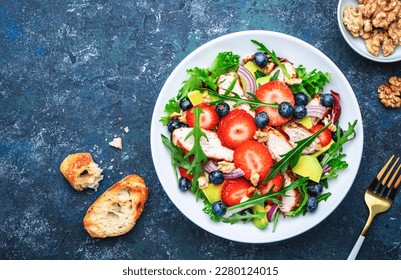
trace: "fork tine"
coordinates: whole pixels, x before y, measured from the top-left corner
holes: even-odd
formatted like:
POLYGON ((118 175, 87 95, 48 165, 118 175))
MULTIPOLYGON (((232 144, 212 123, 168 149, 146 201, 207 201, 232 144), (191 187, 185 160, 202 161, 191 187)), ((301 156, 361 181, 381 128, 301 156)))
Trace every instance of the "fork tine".
MULTIPOLYGON (((380 181, 382 177, 386 171, 388 167, 393 159, 395 155, 392 155, 391 157, 376 176, 379 181, 380 181)), ((394 165, 393 165, 389 172, 387 174, 382 182, 383 182, 384 185, 387 180, 389 175, 394 167, 394 165)), ((398 158, 396 162, 397 162, 399 158, 398 158)))
MULTIPOLYGON (((389 194, 386 196, 389 198, 393 200, 394 200, 396 193, 397 189, 399 186, 401 182, 401 174, 398 178, 397 181, 396 181, 393 186, 393 183, 397 176, 398 175, 400 174, 399 172, 401 168, 401 164, 400 164, 394 173, 389 182, 387 186, 390 190, 389 189, 389 194)), ((399 157, 397 160, 398 161, 399 157)))

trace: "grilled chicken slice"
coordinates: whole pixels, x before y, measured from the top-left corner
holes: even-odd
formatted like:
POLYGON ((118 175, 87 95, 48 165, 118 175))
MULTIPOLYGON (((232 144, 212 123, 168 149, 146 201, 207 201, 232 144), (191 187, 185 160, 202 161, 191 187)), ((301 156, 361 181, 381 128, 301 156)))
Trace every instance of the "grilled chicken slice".
MULTIPOLYGON (((241 86, 239 79, 236 73, 234 72, 230 72, 228 73, 220 76, 217 81, 218 89, 218 93, 221 95, 225 93, 226 91, 230 86, 234 79, 236 80, 236 81, 233 88, 231 92, 238 94, 241 98, 246 99, 248 98, 248 95, 246 94, 241 86)), ((250 109, 250 105, 246 104, 242 104, 237 107, 237 108, 242 109, 249 113, 250 115, 254 117, 255 116, 255 112, 251 110, 250 109)), ((233 107, 235 103, 234 101, 224 101, 230 106, 230 110, 234 109, 234 107, 233 107)))
MULTIPOLYGON (((233 160, 233 155, 234 151, 230 149, 223 146, 222 145, 220 140, 215 132, 206 130, 203 130, 205 133, 208 139, 205 139, 203 136, 201 139, 201 146, 204 152, 208 158, 213 159, 217 161, 222 161, 222 160, 230 162, 234 161, 233 160)), ((194 140, 193 136, 192 136, 186 140, 185 139, 188 134, 193 128, 178 128, 173 131, 172 136, 172 140, 175 145, 187 153, 191 150, 194 144, 194 140)))
MULTIPOLYGON (((298 190, 296 189, 291 189, 293 190, 289 190, 285 193, 287 196, 282 197, 282 204, 278 206, 283 213, 287 213, 294 210, 299 206, 300 200, 300 194, 298 190)), ((286 187, 291 183, 295 181, 296 179, 292 172, 287 170, 284 174, 284 187, 286 187)))
POLYGON ((289 61, 285 59, 281 60, 282 65, 284 65, 287 71, 291 78, 288 78, 284 73, 279 65, 277 65, 271 70, 269 74, 272 76, 279 70, 277 80, 285 82, 290 85, 299 84, 303 81, 297 77, 296 69, 295 68, 293 64, 289 61))
POLYGON ((279 161, 280 160, 282 155, 286 154, 288 152, 293 148, 291 144, 289 143, 287 139, 282 133, 275 129, 270 127, 263 129, 263 131, 267 133, 267 140, 265 144, 267 147, 272 156, 275 161, 279 161))
MULTIPOLYGON (((294 147, 296 147, 296 142, 297 142, 306 138, 314 134, 311 132, 305 127, 301 124, 293 122, 291 122, 286 124, 281 127, 284 132, 288 135, 289 139, 289 143, 294 147)), ((310 154, 315 152, 316 151, 321 149, 322 147, 318 138, 316 138, 312 143, 312 144, 305 148, 302 152, 302 154, 310 154)))

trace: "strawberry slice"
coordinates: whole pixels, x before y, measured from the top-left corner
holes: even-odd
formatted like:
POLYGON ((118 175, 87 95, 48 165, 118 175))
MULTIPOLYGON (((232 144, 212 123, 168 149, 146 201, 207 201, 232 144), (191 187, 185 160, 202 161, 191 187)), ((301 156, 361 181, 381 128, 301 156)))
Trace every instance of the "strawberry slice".
POLYGON ((250 197, 253 195, 248 191, 251 186, 250 182, 242 178, 237 178, 239 179, 226 179, 222 188, 221 195, 221 199, 223 203, 227 206, 231 206, 240 203, 241 199, 245 196, 250 197))
POLYGON ((219 117, 214 108, 206 103, 201 104, 193 107, 187 112, 186 116, 186 120, 189 127, 193 127, 195 124, 195 114, 193 113, 193 109, 200 106, 203 112, 200 116, 200 127, 207 130, 212 130, 215 128, 219 121, 219 117))
MULTIPOLYGON (((262 102, 274 104, 275 103, 279 104, 285 101, 290 103, 294 107, 295 103, 294 95, 291 90, 286 84, 285 82, 275 80, 264 84, 256 91, 256 95, 262 102)), ((282 116, 278 113, 278 109, 266 106, 261 106, 256 109, 256 113, 264 111, 268 114, 269 118, 269 126, 279 126, 284 124, 291 120, 292 116, 287 118, 282 116)))
POLYGON ((179 166, 178 169, 179 167, 179 172, 181 177, 185 177, 191 181, 192 181, 193 176, 192 174, 188 174, 187 169, 184 168, 179 166))
MULTIPOLYGON (((330 143, 332 139, 332 135, 331 131, 327 128, 325 130, 321 132, 318 136, 319 141, 320 139, 321 145, 322 147, 326 146, 330 143)), ((317 124, 309 129, 313 133, 315 133, 324 127, 325 126, 321 124, 317 124)))
POLYGON ((260 181, 264 180, 270 170, 273 163, 272 157, 269 151, 266 146, 254 140, 250 140, 245 142, 239 146, 234 150, 234 162, 236 167, 242 169, 245 173, 244 177, 249 180, 250 180, 252 172, 253 171, 257 172, 260 176, 260 181))
POLYGON ((222 118, 219 125, 217 132, 218 136, 221 141, 222 145, 229 148, 234 149, 238 146, 245 141, 252 139, 257 129, 257 127, 252 116, 244 110, 240 109, 236 109, 229 112, 229 114, 222 118))
POLYGON ((277 174, 272 180, 268 181, 265 185, 261 185, 259 188, 262 193, 263 194, 264 194, 270 191, 270 190, 273 186, 273 192, 277 192, 281 187, 283 180, 284 182, 284 177, 281 173, 277 173, 277 174))

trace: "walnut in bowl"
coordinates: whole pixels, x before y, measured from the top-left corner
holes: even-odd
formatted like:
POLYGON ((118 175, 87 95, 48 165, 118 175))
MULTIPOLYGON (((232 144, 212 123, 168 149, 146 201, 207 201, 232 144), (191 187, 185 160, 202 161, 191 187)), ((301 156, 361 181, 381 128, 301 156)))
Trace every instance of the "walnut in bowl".
POLYGON ((365 57, 374 61, 381 62, 393 62, 401 60, 401 0, 340 0, 338 5, 337 16, 339 27, 344 38, 347 42, 356 52, 365 57))

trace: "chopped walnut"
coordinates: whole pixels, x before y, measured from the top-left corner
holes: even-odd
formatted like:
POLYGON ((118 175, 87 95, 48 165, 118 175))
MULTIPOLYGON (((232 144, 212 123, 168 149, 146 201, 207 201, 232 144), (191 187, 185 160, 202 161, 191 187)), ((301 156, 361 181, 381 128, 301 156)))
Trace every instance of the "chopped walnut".
POLYGON ((260 176, 255 170, 252 170, 250 180, 252 184, 252 185, 257 186, 258 182, 259 182, 260 176))
POLYGON ((262 143, 267 141, 268 139, 268 135, 270 135, 266 132, 260 131, 262 130, 257 130, 255 133, 255 135, 253 137, 255 140, 262 143))
POLYGON ((232 171, 236 168, 234 163, 225 161, 221 161, 217 163, 219 164, 218 165, 217 169, 223 173, 228 173, 232 171))
MULTIPOLYGON (((332 123, 326 128, 333 132, 336 132, 337 128, 336 125, 335 125, 332 123)), ((330 122, 327 116, 322 120, 322 122, 325 126, 326 125, 330 122)))
POLYGON ((181 122, 186 124, 187 123, 186 118, 186 113, 188 112, 180 110, 182 111, 180 113, 174 112, 170 115, 170 119, 177 119, 181 122))
POLYGON ((396 76, 389 78, 389 82, 379 86, 378 91, 378 96, 382 104, 383 104, 387 107, 394 108, 400 108, 401 106, 401 78, 399 77, 394 77, 396 76))
POLYGON ((345 8, 344 12, 344 16, 342 20, 343 23, 353 36, 356 37, 360 36, 360 30, 362 29, 363 25, 363 19, 362 14, 357 7, 355 7, 351 5, 350 5, 345 8))
POLYGON ((199 189, 203 189, 207 187, 209 182, 208 183, 208 178, 205 176, 200 176, 198 179, 198 185, 199 189))

